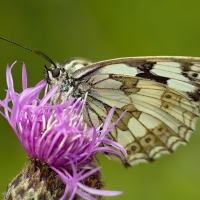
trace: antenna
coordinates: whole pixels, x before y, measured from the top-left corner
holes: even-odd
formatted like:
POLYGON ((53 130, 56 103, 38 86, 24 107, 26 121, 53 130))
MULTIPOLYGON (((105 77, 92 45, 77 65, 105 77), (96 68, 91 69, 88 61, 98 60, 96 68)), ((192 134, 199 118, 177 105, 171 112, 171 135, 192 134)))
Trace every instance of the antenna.
POLYGON ((0 39, 4 40, 18 46, 27 50, 31 52, 35 53, 43 58, 53 65, 54 65, 55 68, 57 68, 56 64, 47 56, 43 53, 39 51, 35 51, 31 49, 19 44, 15 42, 5 38, 1 36, 0 35, 0 39))

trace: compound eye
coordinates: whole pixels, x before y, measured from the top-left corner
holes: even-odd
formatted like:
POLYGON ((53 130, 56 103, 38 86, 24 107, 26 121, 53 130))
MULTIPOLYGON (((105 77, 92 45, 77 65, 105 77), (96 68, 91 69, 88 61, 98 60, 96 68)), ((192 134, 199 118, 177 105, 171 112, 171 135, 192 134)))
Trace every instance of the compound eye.
POLYGON ((56 68, 52 70, 52 76, 55 78, 59 77, 60 73, 60 69, 58 68, 56 68))

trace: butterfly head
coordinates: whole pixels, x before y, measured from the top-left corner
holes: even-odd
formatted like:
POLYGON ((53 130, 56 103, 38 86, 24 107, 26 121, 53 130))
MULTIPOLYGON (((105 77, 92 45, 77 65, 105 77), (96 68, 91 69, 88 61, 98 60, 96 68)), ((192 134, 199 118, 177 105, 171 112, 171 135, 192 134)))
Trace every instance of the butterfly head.
POLYGON ((79 85, 73 76, 73 73, 78 70, 90 64, 90 62, 86 60, 78 58, 73 58, 65 61, 63 64, 59 65, 58 63, 52 64, 50 68, 47 68, 45 65, 45 77, 48 84, 52 87, 57 85, 59 88, 58 92, 54 95, 55 102, 61 102, 64 98, 65 94, 67 94, 72 88, 71 96, 74 97, 80 97, 81 95, 78 88, 79 88, 79 85))
POLYGON ((72 78, 73 78, 73 74, 76 70, 81 69, 81 68, 86 66, 91 63, 90 61, 80 58, 72 58, 67 60, 61 65, 57 64, 59 63, 52 64, 50 68, 47 68, 45 65, 45 77, 48 84, 53 85, 58 85, 62 83, 63 81, 68 80, 72 78))

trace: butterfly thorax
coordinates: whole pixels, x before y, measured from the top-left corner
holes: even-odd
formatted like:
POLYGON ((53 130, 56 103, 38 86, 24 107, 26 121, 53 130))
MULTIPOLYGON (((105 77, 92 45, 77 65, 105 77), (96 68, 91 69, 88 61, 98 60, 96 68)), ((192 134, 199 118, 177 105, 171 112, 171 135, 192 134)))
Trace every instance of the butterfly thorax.
POLYGON ((73 58, 66 61, 61 65, 60 66, 57 62, 56 66, 52 65, 48 70, 46 67, 45 71, 46 79, 51 88, 55 86, 59 86, 59 88, 53 97, 53 102, 56 103, 60 103, 66 100, 66 97, 71 98, 77 98, 81 97, 84 98, 85 94, 89 91, 91 87, 90 86, 86 81, 76 81, 73 76, 74 71, 75 71, 89 64, 90 64, 90 62, 86 60, 80 59, 75 59, 73 58))

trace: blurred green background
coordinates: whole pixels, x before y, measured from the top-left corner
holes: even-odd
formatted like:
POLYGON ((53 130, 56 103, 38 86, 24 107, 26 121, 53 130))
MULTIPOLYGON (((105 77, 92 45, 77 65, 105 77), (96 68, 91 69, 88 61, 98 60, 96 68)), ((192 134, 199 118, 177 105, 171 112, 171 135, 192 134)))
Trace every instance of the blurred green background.
MULTIPOLYGON (((173 0, 164 1, 136 0, 127 0, 123 1, 111 0, 74 0, 69 1, 65 0, 39 0, 29 1, 25 0, 17 1, 6 0, 0 2, 0 35, 10 39, 35 50, 39 50, 46 54, 54 61, 63 62, 65 59, 76 56, 83 57, 95 61, 128 56, 172 55, 183 56, 200 56, 200 1, 196 0, 183 0, 179 1, 173 0)), ((100 157, 102 162, 102 171, 103 177, 106 183, 106 189, 125 191, 122 196, 105 199, 156 200, 174 200, 178 199, 185 200, 191 199, 196 200, 200 199, 200 124, 197 124, 197 130, 192 136, 190 142, 187 146, 182 146, 170 156, 166 155, 151 164, 141 164, 134 167, 126 169, 119 163, 100 157)), ((0 59, 1 71, 0 76, 1 80, 0 93, 0 99, 5 97, 6 82, 5 79, 6 65, 18 61, 13 70, 15 81, 16 90, 21 91, 21 68, 23 61, 26 64, 28 73, 29 86, 33 86, 43 78, 44 64, 50 65, 45 60, 25 50, 1 40, 0 41, 0 59)), ((0 194, 4 191, 6 186, 13 177, 18 174, 26 161, 26 155, 12 130, 4 118, 0 117, 1 138, 0 143, 0 194)))

